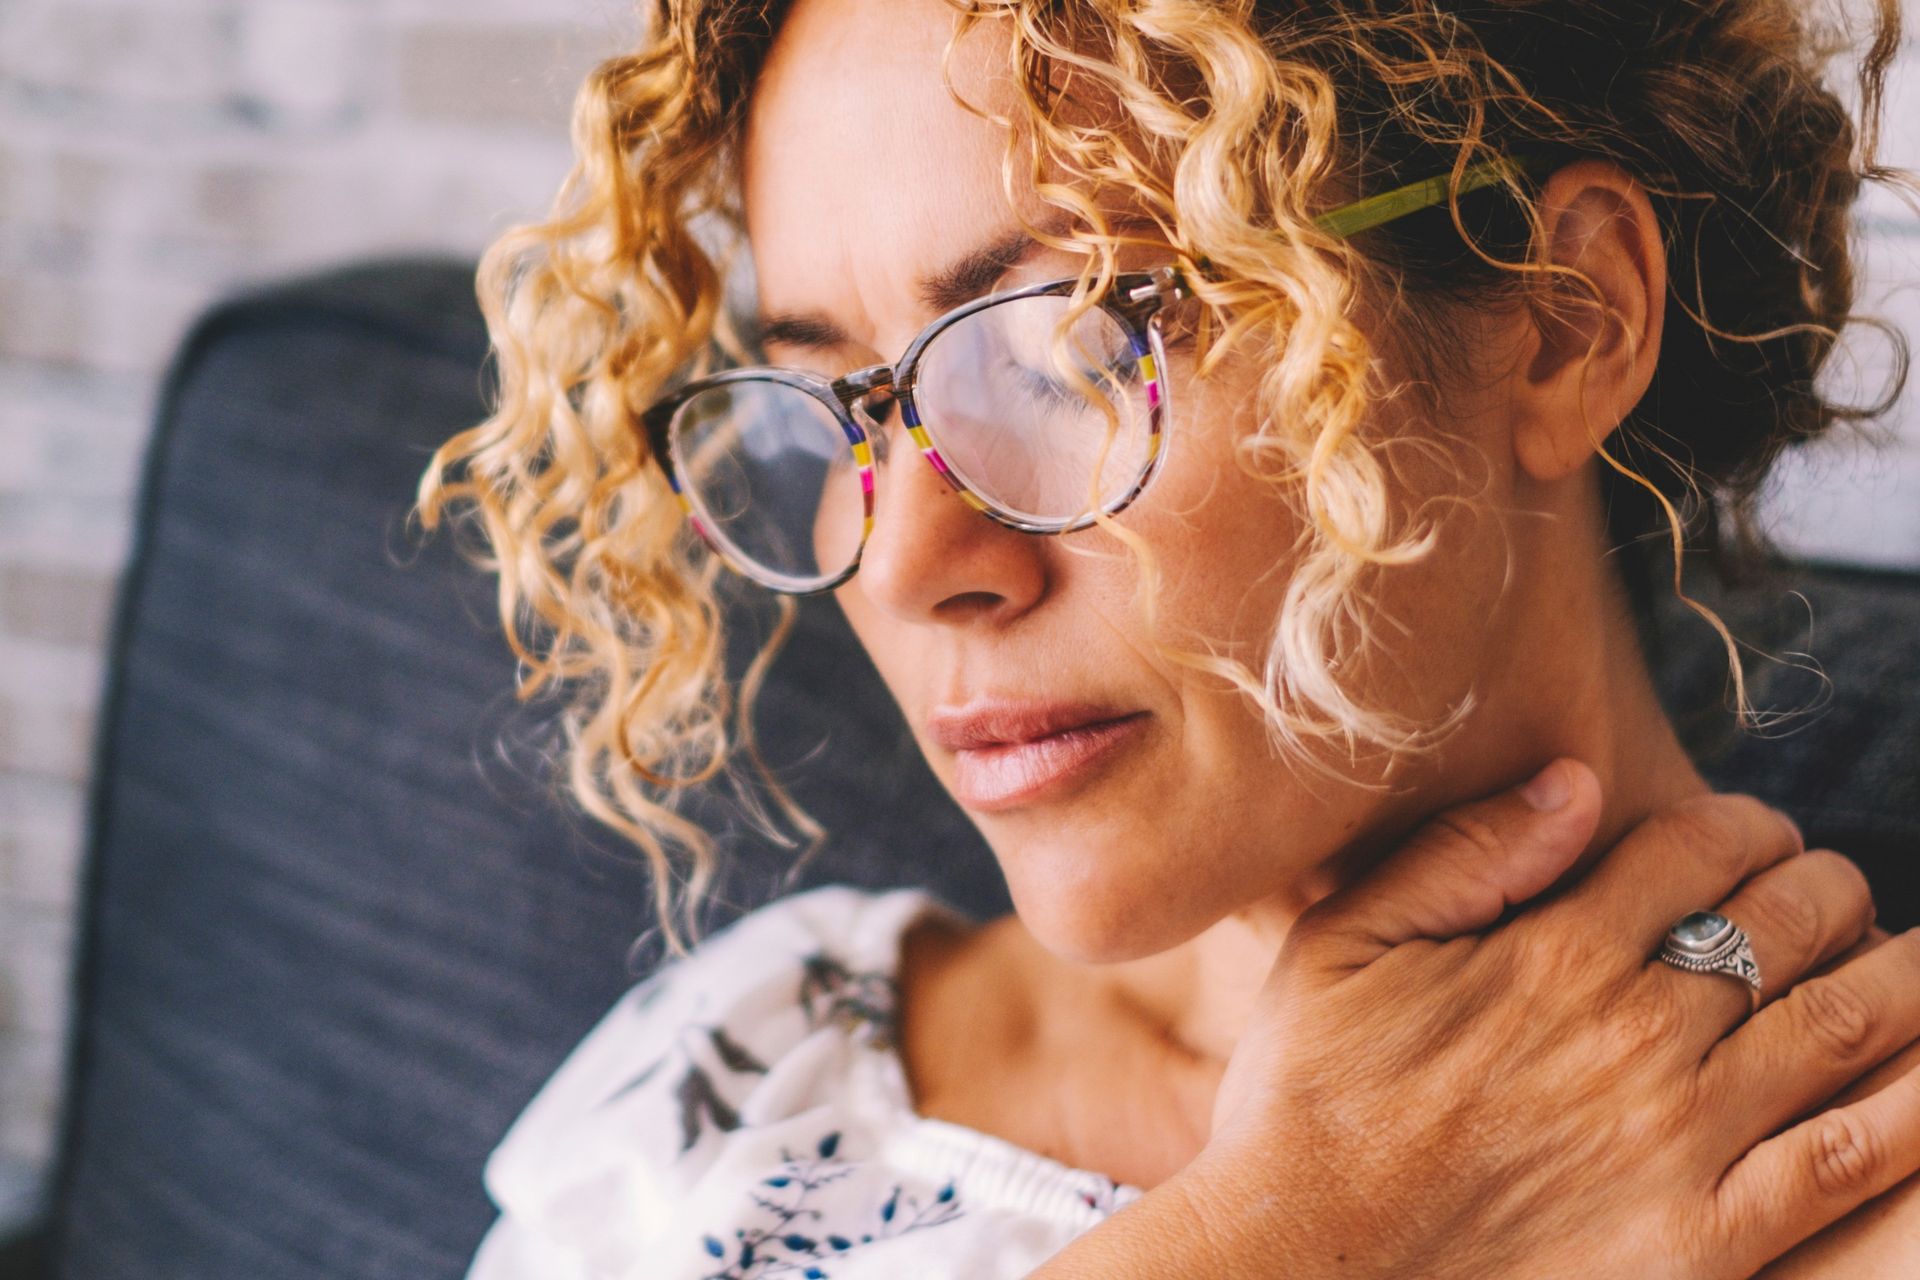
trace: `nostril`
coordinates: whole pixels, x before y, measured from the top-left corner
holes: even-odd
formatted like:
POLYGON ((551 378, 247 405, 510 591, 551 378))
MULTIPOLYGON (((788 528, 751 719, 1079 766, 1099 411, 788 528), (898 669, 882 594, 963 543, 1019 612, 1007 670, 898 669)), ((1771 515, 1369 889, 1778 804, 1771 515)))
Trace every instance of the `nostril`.
POLYGON ((1006 605, 1006 597, 997 593, 986 591, 966 591, 949 596, 933 605, 936 615, 943 620, 956 622, 990 617, 1006 605))

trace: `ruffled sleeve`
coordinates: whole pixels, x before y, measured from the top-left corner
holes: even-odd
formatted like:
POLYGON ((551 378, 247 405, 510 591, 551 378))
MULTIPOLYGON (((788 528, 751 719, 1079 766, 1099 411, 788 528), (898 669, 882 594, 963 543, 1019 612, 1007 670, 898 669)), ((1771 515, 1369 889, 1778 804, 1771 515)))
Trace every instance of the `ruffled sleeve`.
POLYGON ((680 1218, 714 1163, 727 1157, 730 1139, 817 1104, 850 1076, 844 1055, 864 1052, 891 1033, 898 942, 903 922, 940 906, 922 891, 869 892, 836 885, 785 898, 738 920, 630 990, 604 1015, 524 1110, 487 1161, 484 1184, 501 1213, 474 1259, 468 1280, 593 1280, 647 1273, 637 1267, 688 1225, 680 1218))

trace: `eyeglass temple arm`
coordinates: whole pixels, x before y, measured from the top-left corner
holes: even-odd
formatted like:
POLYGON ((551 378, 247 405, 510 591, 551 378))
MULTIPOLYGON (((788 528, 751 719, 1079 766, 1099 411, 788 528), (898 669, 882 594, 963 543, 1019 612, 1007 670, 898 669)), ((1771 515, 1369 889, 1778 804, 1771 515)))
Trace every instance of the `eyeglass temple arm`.
MULTIPOLYGON (((1401 217, 1445 202, 1453 188, 1452 173, 1433 176, 1341 207, 1316 217, 1316 225, 1333 236, 1344 238, 1384 225, 1401 217)), ((1542 155, 1525 155, 1516 157, 1502 156, 1473 165, 1460 174, 1457 192, 1462 196, 1515 176, 1538 174, 1549 158, 1542 155)))
MULTIPOLYGON (((1451 173, 1426 178, 1340 207, 1318 216, 1315 224, 1328 234, 1344 239, 1445 202, 1454 188, 1451 173)), ((1551 157, 1536 154, 1513 157, 1502 156, 1471 166, 1460 175, 1457 194, 1463 196, 1515 176, 1538 176, 1547 166, 1551 157)), ((1142 303, 1159 296, 1163 301, 1177 301, 1191 295, 1177 269, 1169 266, 1152 270, 1153 281, 1128 291, 1127 302, 1142 303)))

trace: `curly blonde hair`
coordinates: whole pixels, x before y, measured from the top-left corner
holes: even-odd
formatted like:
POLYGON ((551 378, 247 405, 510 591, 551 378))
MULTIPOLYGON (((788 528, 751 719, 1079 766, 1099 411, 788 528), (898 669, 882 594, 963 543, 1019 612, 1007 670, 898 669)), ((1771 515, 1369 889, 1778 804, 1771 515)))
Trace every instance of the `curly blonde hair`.
MULTIPOLYGON (((1815 382, 1855 304, 1850 207, 1865 180, 1905 181, 1875 160, 1884 73, 1899 41, 1899 0, 1873 0, 1852 112, 1823 79, 1845 36, 1844 12, 1823 23, 1788 0, 1478 0, 1347 0, 1309 5, 1228 0, 957 0, 956 44, 987 23, 1003 33, 1015 104, 1006 112, 1008 197, 1020 181, 1073 218, 1070 232, 1046 239, 1084 254, 1083 289, 1110 279, 1127 236, 1115 232, 1087 193, 1119 190, 1149 216, 1198 289, 1200 376, 1243 340, 1270 354, 1258 391, 1258 428, 1237 443, 1240 466, 1282 488, 1306 517, 1262 670, 1211 652, 1165 655, 1230 681, 1257 705, 1277 747, 1313 764, 1317 744, 1400 753, 1429 750, 1470 704, 1437 725, 1414 723, 1342 684, 1368 638, 1365 603, 1381 572, 1422 557, 1435 542, 1432 524, 1395 508, 1384 442, 1362 433, 1385 334, 1362 332, 1353 302, 1386 299, 1391 331, 1428 351, 1444 341, 1446 308, 1509 299, 1542 312, 1597 304, 1597 293, 1546 262, 1533 187, 1520 172, 1469 196, 1457 179, 1490 157, 1602 158, 1620 165, 1648 190, 1664 231, 1672 284, 1653 389, 1600 452, 1612 541, 1622 547, 1671 546, 1674 591, 1712 623, 1727 646, 1740 722, 1755 723, 1733 638, 1715 614, 1680 591, 1682 552, 1704 549, 1727 578, 1768 551, 1752 516, 1759 484, 1782 449, 1887 408, 1836 403, 1815 382), (1346 242, 1315 225, 1329 191, 1375 192, 1439 172, 1456 178, 1446 204, 1346 242)), ((629 837, 652 863, 659 923, 675 951, 716 871, 713 837, 679 812, 682 794, 746 757, 814 847, 823 834, 759 764, 750 727, 755 692, 794 617, 790 598, 735 696, 726 679, 721 567, 690 534, 635 422, 669 381, 737 346, 723 301, 742 226, 737 180, 741 136, 757 75, 788 7, 784 0, 651 0, 645 47, 602 61, 578 93, 571 122, 576 161, 545 220, 508 230, 483 255, 477 284, 499 374, 491 416, 441 445, 420 483, 417 513, 430 531, 452 510, 480 526, 524 700, 549 687, 574 691, 563 718, 569 788, 586 811, 629 837)), ((1155 561, 1139 537, 1105 516, 1100 524, 1134 551, 1152 635, 1155 561)))

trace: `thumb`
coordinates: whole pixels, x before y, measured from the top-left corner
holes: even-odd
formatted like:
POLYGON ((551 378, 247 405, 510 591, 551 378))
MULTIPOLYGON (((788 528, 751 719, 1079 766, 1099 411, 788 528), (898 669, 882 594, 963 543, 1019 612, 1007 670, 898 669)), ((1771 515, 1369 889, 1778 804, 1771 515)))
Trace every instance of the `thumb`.
POLYGON ((1597 827, 1600 805, 1599 780, 1591 768, 1572 757, 1559 757, 1526 784, 1444 811, 1428 821, 1400 848, 1362 878, 1313 905, 1299 923, 1311 921, 1305 938, 1320 963, 1336 970, 1362 967, 1392 948, 1415 939, 1443 940, 1489 927, 1512 905, 1528 900, 1552 885, 1574 864, 1597 827))

